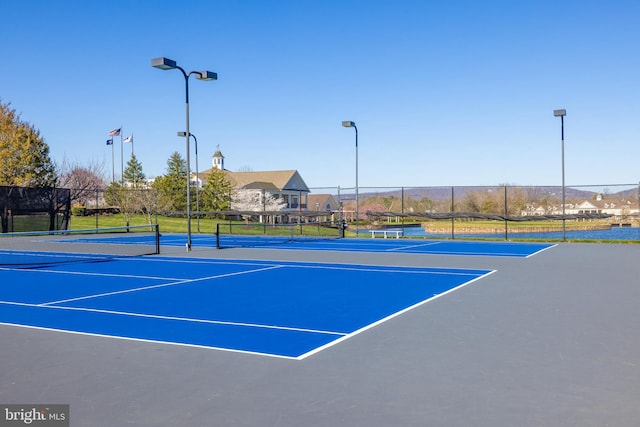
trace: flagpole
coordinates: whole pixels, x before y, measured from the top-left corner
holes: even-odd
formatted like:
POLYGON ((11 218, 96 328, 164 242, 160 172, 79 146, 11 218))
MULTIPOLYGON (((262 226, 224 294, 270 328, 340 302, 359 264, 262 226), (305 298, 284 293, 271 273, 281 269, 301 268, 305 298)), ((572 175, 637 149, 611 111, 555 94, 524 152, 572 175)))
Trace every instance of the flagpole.
POLYGON ((123 144, 123 137, 122 124, 120 128, 121 149, 121 183, 124 184, 124 167, 123 144))
POLYGON ((114 159, 115 159, 114 153, 113 138, 112 136, 111 140, 112 156, 112 183, 115 183, 115 163, 114 159))

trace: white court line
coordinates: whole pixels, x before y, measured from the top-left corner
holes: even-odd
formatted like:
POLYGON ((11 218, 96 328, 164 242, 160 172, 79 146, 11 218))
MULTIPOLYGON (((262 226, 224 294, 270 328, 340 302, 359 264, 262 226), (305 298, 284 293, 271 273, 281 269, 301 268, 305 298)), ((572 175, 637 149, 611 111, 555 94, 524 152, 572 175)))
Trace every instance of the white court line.
POLYGON ((251 327, 256 328, 291 331, 329 335, 344 336, 348 334, 343 332, 283 326, 254 323, 238 322, 215 320, 201 319, 185 317, 159 315, 110 310, 77 307, 59 306, 36 304, 21 303, 6 301, 0 301, 0 304, 14 305, 27 307, 42 308, 93 313, 119 315, 124 316, 146 318, 175 321, 197 323, 232 326, 251 327))
MULTIPOLYGON (((349 271, 405 273, 428 274, 467 275, 478 275, 475 273, 468 273, 464 272, 465 268, 442 268, 456 271, 437 271, 438 267, 406 266, 384 265, 371 265, 317 261, 280 261, 278 265, 282 267, 286 267, 306 269, 342 270, 349 271)), ((252 266, 258 266, 265 267, 272 266, 273 262, 257 260, 233 259, 198 259, 194 258, 178 259, 170 259, 144 258, 137 261, 154 262, 167 262, 191 264, 229 265, 252 266)), ((485 269, 469 269, 476 271, 488 271, 485 269)), ((122 260, 130 260, 128 257, 122 260)))
POLYGON ((273 261, 250 260, 238 259, 234 260, 206 258, 186 258, 164 257, 155 257, 131 258, 122 258, 121 261, 146 262, 175 263, 188 264, 196 264, 219 265, 219 264, 228 265, 270 266, 275 265, 273 261))
POLYGON ((526 256, 525 258, 528 258, 533 256, 550 249, 555 247, 558 246, 556 243, 545 248, 543 248, 537 251, 526 256))
POLYGON ((10 323, 0 322, 0 325, 56 332, 103 338, 116 339, 139 342, 177 346, 203 349, 210 350, 217 350, 235 353, 246 354, 261 356, 265 356, 275 358, 293 360, 298 360, 298 357, 280 355, 276 354, 234 349, 233 348, 210 346, 195 344, 177 342, 156 340, 122 336, 110 335, 95 333, 58 329, 46 327, 14 324, 10 323))
POLYGON ((436 299, 462 288, 476 281, 495 273, 498 270, 494 270, 483 275, 434 296, 406 308, 365 326, 342 337, 299 356, 295 359, 301 360, 340 343, 350 338, 375 327, 379 325, 403 314, 436 299))
POLYGON ((36 273, 40 272, 44 273, 65 274, 69 275, 90 276, 111 277, 124 278, 145 279, 162 280, 181 280, 180 278, 153 276, 134 275, 126 274, 103 273, 83 272, 66 271, 62 270, 53 270, 38 268, 29 268, 25 269, 19 268, 10 268, 0 267, 0 271, 9 271, 29 273, 36 273))
POLYGON ((187 279, 175 281, 170 283, 154 285, 117 291, 74 298, 56 301, 38 304, 40 306, 46 306, 82 300, 127 293, 140 291, 164 287, 184 284, 207 280, 241 275, 263 271, 280 268, 284 266, 278 265, 273 266, 264 268, 224 274, 205 277, 192 279, 187 279))
POLYGON ((443 242, 430 242, 428 243, 411 245, 395 248, 385 250, 385 252, 396 251, 401 251, 406 249, 410 249, 429 246, 439 245, 443 242))
MULTIPOLYGON (((368 272, 398 274, 396 273, 407 274, 431 274, 442 275, 465 276, 477 276, 479 273, 466 272, 462 269, 450 269, 455 271, 438 271, 437 268, 429 267, 415 267, 415 270, 406 270, 399 267, 396 269, 382 269, 375 266, 360 266, 364 268, 359 268, 335 266, 324 266, 302 265, 284 265, 287 267, 305 269, 307 268, 312 269, 347 271, 368 272)), ((486 270, 478 269, 481 271, 488 271, 486 270)))

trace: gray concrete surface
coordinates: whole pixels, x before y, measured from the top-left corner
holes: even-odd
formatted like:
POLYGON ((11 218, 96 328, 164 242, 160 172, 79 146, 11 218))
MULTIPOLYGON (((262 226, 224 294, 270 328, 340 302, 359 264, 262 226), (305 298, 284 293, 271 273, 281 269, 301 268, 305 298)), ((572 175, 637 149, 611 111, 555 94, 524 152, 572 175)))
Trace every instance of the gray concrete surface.
POLYGON ((373 264, 496 269, 494 274, 378 326, 304 360, 297 361, 205 349, 95 337, 0 325, 0 403, 70 403, 72 426, 442 426, 525 426, 637 426, 640 422, 640 246, 630 245, 563 244, 528 259, 450 256, 242 250, 194 250, 192 256, 295 260, 373 264))

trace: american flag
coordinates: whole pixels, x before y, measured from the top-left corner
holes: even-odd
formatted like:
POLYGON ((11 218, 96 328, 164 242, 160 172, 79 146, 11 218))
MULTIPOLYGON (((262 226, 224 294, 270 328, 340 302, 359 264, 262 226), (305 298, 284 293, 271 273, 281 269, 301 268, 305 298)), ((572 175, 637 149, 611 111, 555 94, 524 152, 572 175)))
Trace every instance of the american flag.
POLYGON ((110 136, 120 136, 121 130, 121 128, 119 128, 117 129, 112 130, 107 134, 110 136))

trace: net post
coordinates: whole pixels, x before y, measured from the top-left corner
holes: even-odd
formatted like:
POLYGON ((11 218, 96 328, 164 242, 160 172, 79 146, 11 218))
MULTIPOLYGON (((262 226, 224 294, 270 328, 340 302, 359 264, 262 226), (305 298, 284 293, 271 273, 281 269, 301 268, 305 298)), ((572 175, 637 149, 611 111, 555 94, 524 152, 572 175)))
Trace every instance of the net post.
POLYGON ((159 224, 155 223, 157 224, 154 224, 155 231, 155 235, 156 253, 154 254, 159 255, 160 253, 160 239, 159 224))
POLYGON ((216 249, 220 249, 220 223, 216 223, 216 233, 215 231, 216 239, 216 249))

